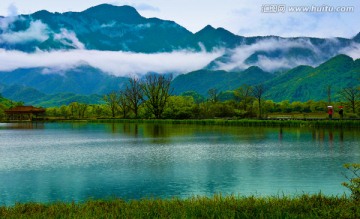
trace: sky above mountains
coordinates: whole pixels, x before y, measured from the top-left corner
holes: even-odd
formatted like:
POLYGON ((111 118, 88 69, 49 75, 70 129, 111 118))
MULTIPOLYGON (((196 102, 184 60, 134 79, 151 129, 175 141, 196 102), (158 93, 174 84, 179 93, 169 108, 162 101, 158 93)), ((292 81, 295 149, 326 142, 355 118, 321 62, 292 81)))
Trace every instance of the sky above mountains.
POLYGON ((360 29, 360 0, 349 0, 345 1, 335 0, 234 0, 224 0, 220 1, 212 0, 173 0, 169 1, 159 0, 128 0, 124 1, 110 0, 92 0, 82 1, 64 0, 60 1, 54 0, 1 0, 0 11, 0 15, 5 16, 11 16, 19 14, 29 14, 43 9, 53 12, 82 11, 93 6, 104 3, 109 3, 115 5, 129 5, 135 7, 143 17, 157 17, 161 19, 172 20, 183 26, 193 32, 197 32, 205 26, 209 24, 215 27, 223 27, 236 34, 245 36, 272 35, 276 35, 286 37, 301 36, 324 37, 322 38, 337 37, 341 37, 350 38, 356 35, 360 29))

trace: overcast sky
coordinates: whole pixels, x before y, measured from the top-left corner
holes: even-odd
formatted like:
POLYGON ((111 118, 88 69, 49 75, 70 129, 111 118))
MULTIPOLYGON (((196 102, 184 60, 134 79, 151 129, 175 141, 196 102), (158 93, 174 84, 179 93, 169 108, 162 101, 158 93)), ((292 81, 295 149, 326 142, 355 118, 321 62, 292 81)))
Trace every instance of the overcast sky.
POLYGON ((126 0, 124 1, 112 0, 23 0, 1 0, 0 9, 0 15, 6 16, 17 14, 29 14, 44 9, 53 12, 82 11, 90 7, 103 3, 108 3, 116 5, 130 5, 135 7, 143 17, 157 17, 161 19, 172 20, 183 26, 193 32, 197 32, 205 26, 209 24, 215 27, 223 27, 236 34, 244 36, 267 35, 277 35, 286 37, 299 36, 330 37, 343 37, 350 38, 356 35, 360 30, 360 0, 348 0, 344 1, 340 0, 126 0), (314 6, 319 7, 326 6, 331 6, 335 8, 339 6, 351 6, 355 10, 351 12, 289 12, 291 6, 314 6), (262 9, 268 11, 269 7, 263 6, 275 5, 279 4, 287 6, 284 12, 274 13, 264 13, 262 9))

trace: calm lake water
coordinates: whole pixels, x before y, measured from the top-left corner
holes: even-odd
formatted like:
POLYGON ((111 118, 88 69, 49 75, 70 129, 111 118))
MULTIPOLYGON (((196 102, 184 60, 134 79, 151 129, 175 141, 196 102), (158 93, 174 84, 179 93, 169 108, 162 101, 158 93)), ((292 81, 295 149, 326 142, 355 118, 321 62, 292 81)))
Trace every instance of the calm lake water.
POLYGON ((241 195, 289 195, 321 192, 330 195, 341 195, 348 191, 340 184, 345 180, 343 163, 360 162, 360 129, 354 129, 263 128, 181 125, 126 124, 50 123, 31 124, 0 124, 0 205, 12 205, 16 202, 25 202, 82 201, 90 199, 118 197, 126 199, 139 199, 145 197, 154 197, 169 198, 174 196, 184 198, 196 195, 211 196, 215 193, 241 195))

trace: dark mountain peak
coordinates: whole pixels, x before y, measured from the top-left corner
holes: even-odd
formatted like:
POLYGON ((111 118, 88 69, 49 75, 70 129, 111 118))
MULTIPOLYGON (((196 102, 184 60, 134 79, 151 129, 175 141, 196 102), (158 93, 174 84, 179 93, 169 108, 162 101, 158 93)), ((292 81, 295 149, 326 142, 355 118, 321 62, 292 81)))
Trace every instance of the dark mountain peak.
POLYGON ((220 27, 216 29, 216 31, 224 35, 229 35, 236 36, 236 35, 229 31, 224 28, 220 27))
POLYGON ((220 39, 221 38, 222 40, 227 39, 231 41, 235 39, 233 38, 240 38, 240 37, 223 28, 216 28, 216 29, 210 25, 208 25, 196 33, 195 32, 195 36, 203 37, 207 37, 220 39))
POLYGON ((264 72, 260 67, 256 66, 251 66, 244 71, 245 72, 264 72))
POLYGON ((360 43, 360 31, 353 39, 354 41, 360 43))
POLYGON ((257 66, 250 66, 250 67, 244 70, 243 73, 246 74, 251 74, 261 76, 269 74, 272 74, 270 73, 265 71, 259 67, 257 66))
POLYGON ((210 25, 205 26, 203 29, 202 29, 195 34, 206 34, 207 33, 216 31, 216 29, 210 25))
POLYGON ((223 28, 218 28, 216 29, 210 25, 207 25, 206 27, 194 34, 194 40, 198 42, 200 42, 204 44, 207 51, 210 51, 217 47, 222 47, 233 48, 239 45, 244 41, 244 37, 238 36, 223 28))
POLYGON ((122 6, 117 6, 109 4, 99 4, 101 5, 94 6, 89 8, 82 12, 85 13, 98 13, 102 11, 111 12, 117 12, 130 13, 134 13, 139 15, 135 8, 126 5, 122 6))
POLYGON ((38 11, 32 14, 32 16, 39 19, 44 18, 45 18, 52 15, 52 13, 46 10, 42 10, 38 11))
POLYGON ((145 19, 138 13, 136 9, 130 6, 117 6, 109 4, 102 4, 90 8, 82 12, 82 13, 92 17, 94 17, 100 20, 110 21, 113 20, 120 22, 127 23, 138 23, 145 19))

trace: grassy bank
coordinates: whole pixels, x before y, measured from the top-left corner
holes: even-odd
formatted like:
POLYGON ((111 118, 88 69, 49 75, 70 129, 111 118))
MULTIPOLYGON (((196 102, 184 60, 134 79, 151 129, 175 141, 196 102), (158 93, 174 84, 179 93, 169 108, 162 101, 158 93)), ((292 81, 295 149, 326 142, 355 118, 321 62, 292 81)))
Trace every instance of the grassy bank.
POLYGON ((145 199, 141 200, 125 201, 118 199, 102 201, 88 201, 84 203, 64 203, 42 204, 31 203, 23 204, 17 204, 11 207, 0 207, 0 218, 360 218, 360 203, 345 197, 327 197, 320 194, 316 195, 304 195, 292 198, 286 197, 269 197, 265 198, 257 197, 241 197, 229 196, 225 197, 217 195, 211 198, 200 197, 185 199, 170 199, 166 200, 158 199, 145 199))
POLYGON ((237 120, 215 119, 193 120, 157 120, 135 119, 96 119, 94 120, 86 120, 89 122, 96 122, 105 123, 109 122, 128 123, 143 123, 166 124, 185 124, 208 125, 236 126, 250 126, 277 127, 323 127, 346 128, 360 128, 360 120, 267 120, 245 119, 237 120))
MULTIPOLYGON (((304 120, 298 119, 286 120, 262 119, 264 120, 256 119, 192 119, 186 120, 164 119, 119 119, 115 118, 115 119, 110 118, 106 119, 59 119, 51 118, 53 119, 42 120, 36 122, 80 122, 103 123, 133 123, 166 124, 183 124, 206 125, 235 126, 256 127, 318 127, 341 128, 360 128, 360 120, 328 120, 324 119, 314 120, 304 120)), ((30 121, 1 121, 4 122, 10 122, 14 123, 21 122, 32 122, 30 121)))

